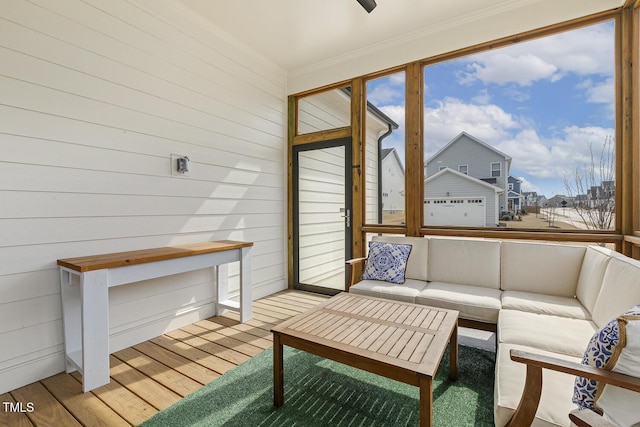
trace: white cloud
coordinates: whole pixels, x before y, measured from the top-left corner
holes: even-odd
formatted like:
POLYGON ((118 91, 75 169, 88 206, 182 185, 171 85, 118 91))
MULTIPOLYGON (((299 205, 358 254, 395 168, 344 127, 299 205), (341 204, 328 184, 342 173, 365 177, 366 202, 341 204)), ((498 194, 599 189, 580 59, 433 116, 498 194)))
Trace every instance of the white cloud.
POLYGON ((509 136, 512 131, 521 127, 521 123, 511 115, 498 106, 493 104, 481 105, 469 104, 455 98, 446 98, 434 107, 425 106, 424 120, 425 132, 425 149, 428 156, 433 154, 463 130, 489 144, 494 144, 509 136))
POLYGON ((587 102, 606 104, 613 105, 615 96, 613 79, 607 79, 606 81, 598 83, 594 85, 593 84, 586 88, 587 98, 587 102))
POLYGON ((367 92, 367 101, 377 106, 387 104, 395 101, 399 99, 404 99, 404 87, 399 88, 391 85, 377 85, 372 90, 367 92))
POLYGON ((522 86, 529 86, 535 81, 547 78, 552 78, 559 68, 534 54, 511 54, 507 52, 489 52, 491 53, 477 55, 476 61, 467 65, 468 71, 460 83, 469 83, 476 80, 480 80, 485 83, 491 83, 504 84, 514 82, 522 86))
POLYGON ((521 175, 517 178, 521 180, 521 192, 535 192, 540 193, 540 187, 534 184, 521 175))
POLYGON ((474 97, 472 99, 473 102, 477 104, 485 105, 490 103, 492 97, 491 96, 486 88, 481 90, 480 90, 478 94, 474 97))
MULTIPOLYGON (((529 120, 513 116, 494 104, 482 105, 468 104, 456 98, 446 98, 435 107, 425 108, 425 157, 428 158, 441 148, 460 132, 465 131, 512 157, 511 169, 521 174, 525 174, 532 180, 557 180, 560 189, 563 176, 590 161, 589 145, 592 145, 594 154, 598 159, 606 138, 614 135, 614 128, 568 126, 558 131, 555 136, 548 138, 541 137, 529 120)), ((528 180, 524 191, 538 191, 536 185, 528 180)))
POLYGON ((379 107, 380 110, 401 126, 403 126, 405 122, 405 105, 387 105, 379 107))
POLYGON ((404 102, 405 94, 405 73, 402 72, 371 81, 367 85, 367 101, 379 107, 381 105, 392 103, 396 103, 400 101, 404 102))
POLYGON ((566 175, 590 161, 590 145, 597 159, 607 137, 613 135, 614 130, 598 127, 585 127, 571 126, 563 129, 561 133, 554 138, 548 139, 541 138, 532 128, 523 130, 511 138, 498 143, 495 147, 512 157, 512 168, 525 172, 533 178, 561 180, 566 175))
POLYGON ((554 82, 571 72, 582 76, 595 74, 603 76, 613 76, 614 58, 613 54, 614 44, 613 26, 610 22, 602 24, 591 26, 517 44, 467 57, 462 60, 468 63, 467 71, 459 76, 459 82, 464 84, 479 80, 485 83, 505 84, 512 83, 527 86, 538 80, 547 79, 554 82))
POLYGON ((515 101, 520 102, 524 102, 529 100, 531 96, 528 92, 521 90, 520 90, 515 87, 509 87, 505 89, 504 94, 515 101))

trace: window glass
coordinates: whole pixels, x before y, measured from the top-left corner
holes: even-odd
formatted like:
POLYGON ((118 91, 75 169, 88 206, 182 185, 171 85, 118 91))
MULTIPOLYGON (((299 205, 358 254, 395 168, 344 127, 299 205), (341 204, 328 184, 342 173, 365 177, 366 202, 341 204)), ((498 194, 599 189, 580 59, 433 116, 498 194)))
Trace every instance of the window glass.
POLYGON ((404 127, 405 107, 405 72, 395 74, 368 81, 366 85, 367 112, 366 117, 366 223, 373 224, 405 225, 405 131, 404 127))
POLYGON ((501 175, 501 163, 497 162, 495 163, 491 163, 491 177, 500 177, 501 175))
POLYGON ((336 89, 330 90, 300 98, 298 101, 298 134, 304 134, 349 126, 351 114, 350 87, 336 89))
POLYGON ((610 229, 614 227, 615 173, 615 156, 614 21, 606 22, 426 66, 424 70, 424 141, 425 177, 424 224, 428 226, 445 226, 578 229, 610 229), (453 170, 458 165, 469 165, 466 174, 460 169, 453 170), (461 200, 482 200, 482 203, 460 203, 461 200))

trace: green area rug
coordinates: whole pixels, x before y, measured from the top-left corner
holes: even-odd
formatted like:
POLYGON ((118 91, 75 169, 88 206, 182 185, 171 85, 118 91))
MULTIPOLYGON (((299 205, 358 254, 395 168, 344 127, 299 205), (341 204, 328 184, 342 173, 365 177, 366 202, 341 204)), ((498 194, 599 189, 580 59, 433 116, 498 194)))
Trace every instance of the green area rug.
MULTIPOLYGON (((285 403, 280 409, 273 406, 273 382, 272 349, 267 350, 154 416, 144 423, 143 427, 192 426, 412 426, 419 426, 419 401, 418 388, 353 368, 285 346, 284 350, 285 392, 285 403)), ((493 426, 493 393, 495 352, 459 346, 458 381, 448 380, 448 352, 442 362, 433 383, 434 417, 435 426, 493 426)))

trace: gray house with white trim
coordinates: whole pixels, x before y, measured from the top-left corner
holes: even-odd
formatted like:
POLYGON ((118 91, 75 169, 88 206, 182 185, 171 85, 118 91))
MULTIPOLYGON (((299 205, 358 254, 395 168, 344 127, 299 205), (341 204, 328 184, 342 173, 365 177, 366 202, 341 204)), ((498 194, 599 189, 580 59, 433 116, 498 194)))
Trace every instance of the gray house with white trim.
MULTIPOLYGON (((448 168, 479 181, 495 186, 500 190, 497 196, 497 214, 508 207, 507 193, 509 172, 512 158, 475 137, 463 131, 430 158, 426 161, 425 174, 425 197, 433 192, 428 187, 429 178, 448 168)), ((466 180, 467 187, 457 187, 448 191, 450 197, 473 197, 475 189, 478 188, 474 180, 466 180)), ((495 226, 498 220, 487 221, 487 225, 495 226)))
POLYGON ((467 226, 494 227, 498 225, 500 196, 504 194, 504 190, 494 185, 470 176, 447 167, 425 179, 424 190, 425 199, 424 218, 424 225, 445 226, 467 226))

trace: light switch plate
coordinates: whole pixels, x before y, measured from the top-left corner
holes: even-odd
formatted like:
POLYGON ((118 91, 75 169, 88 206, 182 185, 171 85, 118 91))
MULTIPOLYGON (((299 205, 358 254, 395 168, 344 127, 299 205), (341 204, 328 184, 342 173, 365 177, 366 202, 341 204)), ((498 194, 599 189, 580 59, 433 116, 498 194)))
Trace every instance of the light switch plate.
POLYGON ((171 170, 171 175, 173 176, 184 177, 190 176, 191 171, 193 166, 193 162, 190 162, 189 171, 188 171, 184 173, 178 172, 177 167, 177 162, 178 158, 187 157, 189 157, 185 155, 175 154, 171 154, 170 166, 171 170))

